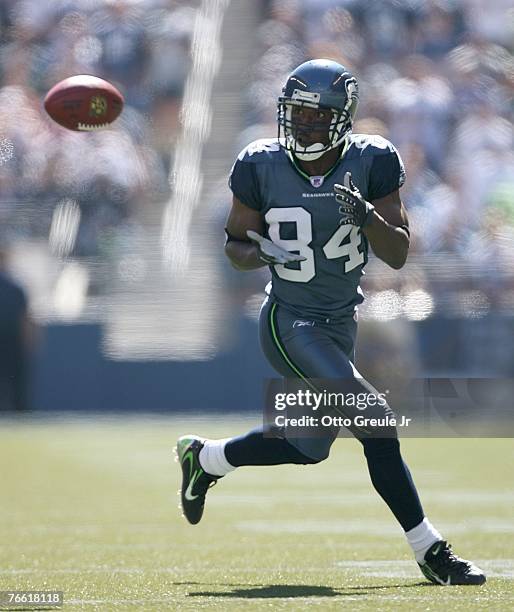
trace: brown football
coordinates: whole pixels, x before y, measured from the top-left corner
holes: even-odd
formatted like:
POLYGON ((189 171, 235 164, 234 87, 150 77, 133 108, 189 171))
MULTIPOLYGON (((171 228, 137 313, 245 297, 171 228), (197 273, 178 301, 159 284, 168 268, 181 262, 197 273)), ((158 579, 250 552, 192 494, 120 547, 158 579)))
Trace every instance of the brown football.
POLYGON ((124 102, 123 96, 116 87, 104 79, 90 75, 76 75, 67 78, 56 84, 46 95, 44 101, 44 107, 51 118, 65 128, 77 131, 91 131, 103 128, 113 122, 120 115, 124 102))

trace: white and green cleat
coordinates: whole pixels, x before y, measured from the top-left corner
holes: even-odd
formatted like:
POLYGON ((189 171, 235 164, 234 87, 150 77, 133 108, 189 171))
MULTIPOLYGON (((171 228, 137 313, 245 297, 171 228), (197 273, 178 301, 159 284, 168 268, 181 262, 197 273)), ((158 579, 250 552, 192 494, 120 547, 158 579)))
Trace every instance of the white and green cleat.
POLYGON ((471 562, 463 559, 454 554, 449 544, 445 541, 438 541, 433 544, 425 554, 425 562, 419 565, 422 572, 427 579, 435 584, 444 586, 459 585, 480 585, 486 583, 486 577, 483 571, 471 562))
POLYGON ((199 523, 202 517, 204 509, 206 493, 210 487, 214 486, 219 478, 206 473, 201 466, 199 459, 200 452, 204 445, 204 440, 197 436, 191 434, 180 437, 177 442, 176 453, 183 473, 181 492, 181 499, 182 509, 185 517, 191 524, 195 524, 199 523))

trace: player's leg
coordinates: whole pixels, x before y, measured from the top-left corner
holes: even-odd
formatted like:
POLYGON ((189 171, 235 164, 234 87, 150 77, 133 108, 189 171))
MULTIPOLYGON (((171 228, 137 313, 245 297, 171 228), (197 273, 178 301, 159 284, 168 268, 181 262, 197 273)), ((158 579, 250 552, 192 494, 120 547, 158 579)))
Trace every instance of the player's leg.
MULTIPOLYGON (((276 371, 285 378, 317 378, 324 379, 345 378, 353 381, 353 367, 344 351, 352 353, 357 326, 350 315, 347 324, 336 339, 330 337, 327 327, 318 324, 308 325, 292 313, 268 300, 262 308, 259 323, 259 331, 261 347, 267 359, 276 371)), ((274 465, 287 463, 304 464, 317 463, 327 458, 332 444, 338 432, 338 428, 328 431, 325 437, 292 436, 286 431, 271 427, 265 431, 263 427, 258 427, 243 435, 226 440, 205 440, 200 459, 204 469, 214 476, 222 476, 232 469, 247 465, 274 465)))
MULTIPOLYGON (((481 584, 486 581, 483 572, 469 562, 456 557, 442 537, 425 516, 411 474, 401 455, 399 442, 395 430, 388 429, 383 436, 366 435, 356 427, 351 430, 363 445, 372 483, 404 529, 408 541, 425 576, 435 584, 481 584)), ((262 310, 260 321, 261 345, 268 360, 281 375, 317 379, 343 379, 350 382, 354 393, 369 393, 375 390, 356 371, 352 362, 356 325, 349 319, 345 325, 335 327, 319 325, 295 325, 295 317, 285 310, 269 302, 262 310)), ((236 467, 243 465, 268 465, 280 463, 314 463, 325 459, 337 432, 320 439, 287 436, 276 438, 265 436, 262 427, 242 436, 226 440, 208 440, 198 447, 198 466, 214 475, 222 476, 236 467)), ((388 405, 367 407, 369 418, 379 418, 392 413, 388 405)), ((203 508, 204 493, 201 502, 203 508)))
MULTIPOLYGON (((321 327, 314 325, 298 325, 298 317, 292 313, 268 300, 262 308, 259 323, 259 333, 261 348, 269 363, 284 379, 323 378, 330 362, 340 350, 321 327), (293 353, 298 353, 299 357, 290 354, 290 342, 296 337, 293 353)), ((224 447, 224 453, 228 461, 236 467, 247 465, 267 465, 287 463, 306 464, 317 463, 327 458, 332 444, 337 434, 337 427, 326 437, 291 437, 286 430, 269 425, 266 430, 262 427, 257 428, 246 434, 229 440, 224 447)), ((353 339, 348 338, 349 345, 353 344, 353 339)))
MULTIPOLYGON (((261 342, 267 358, 278 371, 280 366, 283 376, 294 374, 312 379, 319 379, 344 385, 344 391, 355 394, 377 395, 378 391, 359 375, 351 360, 356 334, 356 324, 351 316, 340 326, 316 324, 312 326, 295 326, 295 317, 280 307, 271 305, 264 308, 261 326, 261 342), (266 330, 264 317, 266 317, 270 334, 266 330)), ((351 432, 363 444, 372 483, 406 532, 421 523, 425 517, 412 477, 401 456, 399 441, 394 427, 385 427, 374 434, 352 427, 351 432)), ((288 442, 303 454, 320 459, 326 457, 338 431, 333 431, 325 438, 309 438, 291 435, 287 437, 288 442)), ((380 419, 387 415, 395 416, 388 405, 375 404, 366 408, 365 417, 380 419)), ((354 417, 364 412, 355 407, 344 407, 344 413, 353 421, 354 417)))
POLYGON ((487 581, 484 572, 472 563, 456 556, 438 531, 424 514, 411 474, 401 455, 399 441, 395 438, 360 437, 360 441, 363 445, 371 480, 375 488, 391 510, 404 530, 406 538, 413 551, 416 560, 425 577, 435 584, 444 585, 479 585, 487 581))
MULTIPOLYGON (((314 437, 296 436, 290 432, 259 427, 241 436, 220 440, 201 440, 195 436, 185 436, 179 441, 178 454, 183 470, 182 504, 186 518, 192 522, 201 514, 205 494, 211 483, 236 468, 247 465, 274 465, 288 463, 304 464, 320 462, 326 458, 339 429, 327 430, 325 437, 314 437), (194 460, 194 466, 189 465, 194 460), (205 476, 200 478, 202 472, 205 476)), ((294 314, 268 301, 262 308, 259 327, 261 345, 264 353, 270 363, 278 373, 285 377, 317 379, 345 379, 354 383, 354 393, 374 390, 366 381, 356 381, 354 374, 355 370, 347 355, 352 353, 356 329, 356 325, 352 318, 348 317, 348 325, 342 327, 336 337, 331 337, 331 328, 323 325, 297 325, 298 321, 294 314)), ((402 516, 409 514, 409 520, 415 525, 424 517, 417 498, 413 495, 413 503, 407 505, 407 510, 394 507, 393 512, 402 516), (409 513, 415 513, 419 520, 413 519, 409 513)), ((397 501, 390 493, 391 488, 388 482, 382 483, 383 470, 377 470, 373 482, 388 503, 389 499, 397 501)), ((369 465, 372 472, 375 464, 374 455, 370 452, 369 465)), ((391 453, 388 459, 393 463, 395 459, 391 453)), ((401 501, 405 504, 405 494, 401 501)))
MULTIPOLYGON (((440 534, 425 516, 410 472, 401 455, 400 445, 395 428, 385 427, 371 434, 354 427, 350 430, 363 445, 371 480, 375 488, 404 529, 408 541, 423 572, 428 579, 437 584, 481 584, 486 581, 483 572, 471 563, 455 556, 440 534)), ((377 394, 376 390, 359 374, 352 363, 356 324, 350 317, 344 324, 336 326, 305 326, 295 327, 292 317, 277 306, 271 306, 266 313, 274 344, 279 345, 279 351, 292 370, 311 379, 339 380, 346 390, 356 394, 377 394)), ((323 445, 318 440, 286 437, 290 444, 308 456, 322 458, 327 454, 334 437, 330 434, 323 445)), ((380 419, 387 415, 395 416, 389 406, 377 404, 366 407, 366 417, 380 419)), ((269 336, 265 333, 263 347, 268 358, 276 368, 271 349, 264 344, 269 336)), ((345 406, 345 413, 352 418, 360 411, 345 406)))
MULTIPOLYGON (((280 430, 272 431, 258 427, 240 436, 219 440, 203 439, 193 435, 182 436, 178 441, 176 450, 183 474, 181 493, 182 509, 187 520, 193 524, 198 523, 202 517, 207 491, 217 480, 236 468, 243 466, 291 464, 314 464, 326 458, 336 433, 330 440, 320 439, 314 444, 292 444, 280 430)), ((280 375, 285 377, 295 375, 277 340, 280 330, 293 326, 295 320, 290 320, 284 311, 281 321, 271 319, 272 305, 269 301, 262 309, 260 320, 260 338, 262 347, 267 358, 280 375)), ((312 351, 315 345, 325 346, 326 341, 325 335, 312 328, 304 328, 301 333, 305 343, 310 345, 312 351)), ((320 350, 320 354, 324 356, 325 352, 320 350)))
POLYGON ((177 442, 176 453, 182 469, 181 503, 184 515, 191 524, 196 524, 202 519, 206 493, 220 478, 242 465, 257 465, 300 464, 316 463, 316 461, 304 455, 282 438, 264 437, 262 427, 250 431, 242 436, 220 440, 209 440, 190 434, 181 437, 177 442))
POLYGON ((215 484, 217 480, 240 466, 247 465, 307 464, 318 462, 304 455, 283 438, 264 437, 263 427, 259 427, 241 436, 219 440, 204 439, 191 434, 183 436, 177 442, 176 453, 182 469, 181 503, 184 515, 191 524, 196 524, 201 520, 205 502, 205 496, 209 488, 215 484))
MULTIPOLYGON (((363 445, 372 484, 391 510, 404 530, 408 542, 423 573, 431 582, 441 585, 479 585, 487 581, 483 571, 470 562, 456 556, 446 542, 424 514, 415 485, 410 472, 401 455, 400 444, 395 431, 386 431, 386 436, 364 435, 356 428, 351 431, 363 445)), ((373 388, 358 373, 353 366, 352 370, 356 378, 351 384, 356 385, 355 392, 363 391, 369 393, 373 388)), ((388 405, 381 407, 375 404, 368 415, 372 418, 379 418, 385 414, 393 414, 388 405)), ((345 351, 344 359, 353 357, 352 353, 345 351)), ((345 348, 345 334, 341 346, 345 348)))

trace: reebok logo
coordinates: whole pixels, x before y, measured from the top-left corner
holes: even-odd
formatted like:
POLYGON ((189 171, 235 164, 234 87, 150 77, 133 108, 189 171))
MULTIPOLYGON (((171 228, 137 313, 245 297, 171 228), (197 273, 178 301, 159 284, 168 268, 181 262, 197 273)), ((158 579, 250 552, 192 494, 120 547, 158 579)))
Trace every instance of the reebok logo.
POLYGON ((293 324, 293 328, 305 326, 311 326, 311 327, 315 325, 315 321, 297 320, 295 320, 293 324))

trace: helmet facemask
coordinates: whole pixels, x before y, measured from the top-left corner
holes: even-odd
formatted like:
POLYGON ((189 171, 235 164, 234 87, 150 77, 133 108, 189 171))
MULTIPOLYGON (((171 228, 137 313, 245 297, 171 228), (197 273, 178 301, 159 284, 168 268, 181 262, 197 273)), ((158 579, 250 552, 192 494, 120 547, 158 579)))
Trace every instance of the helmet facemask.
POLYGON ((286 149, 292 153, 301 160, 312 161, 318 159, 327 152, 339 146, 351 129, 351 123, 348 119, 348 113, 334 109, 315 106, 301 102, 289 101, 279 103, 278 110, 279 139, 282 138, 286 149), (302 123, 297 119, 293 119, 293 110, 294 106, 305 106, 330 112, 332 116, 330 124, 320 123, 302 123), (301 132, 307 133, 327 131, 328 142, 316 142, 309 145, 302 145, 299 141, 299 136, 301 132))
POLYGON ((345 82, 346 95, 341 101, 345 105, 337 108, 323 103, 322 94, 310 91, 294 88, 291 94, 278 97, 278 136, 281 143, 287 150, 301 160, 312 161, 318 159, 327 152, 340 146, 351 131, 353 118, 356 110, 358 97, 356 80, 352 77, 345 82), (302 107, 331 112, 332 117, 330 124, 319 125, 314 123, 302 124, 297 118, 293 118, 293 110, 294 108, 302 107), (300 144, 298 136, 302 132, 306 133, 327 130, 327 135, 323 142, 317 142, 304 146, 300 144))

